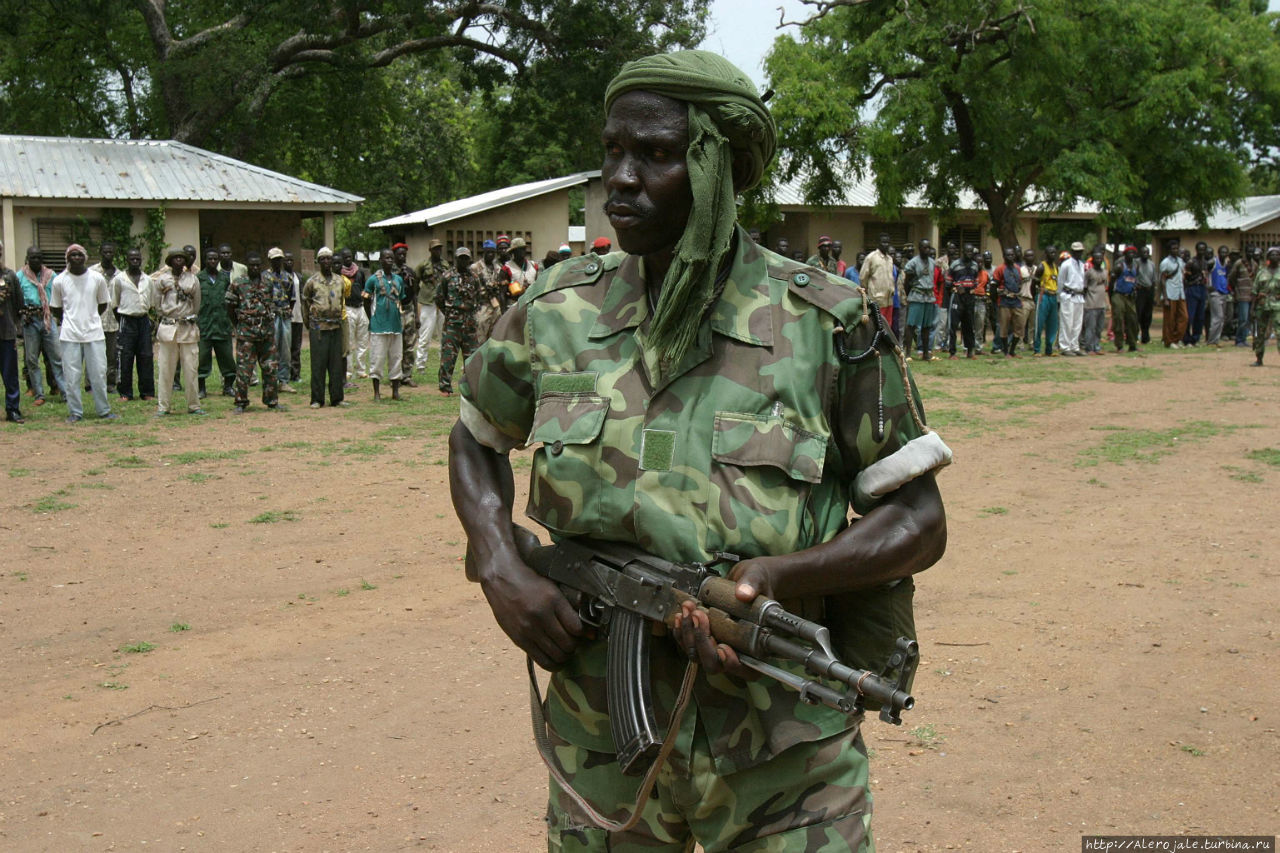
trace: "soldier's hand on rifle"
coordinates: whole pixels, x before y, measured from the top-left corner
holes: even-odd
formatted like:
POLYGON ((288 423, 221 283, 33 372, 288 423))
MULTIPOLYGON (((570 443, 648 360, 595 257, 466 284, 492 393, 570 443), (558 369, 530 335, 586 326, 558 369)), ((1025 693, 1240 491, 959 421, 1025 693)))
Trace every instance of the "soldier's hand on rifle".
POLYGON ((545 670, 552 671, 560 668, 571 656, 584 632, 582 624, 575 610, 556 585, 535 572, 513 551, 504 555, 494 554, 488 560, 478 554, 479 572, 481 587, 499 625, 512 641, 545 670))

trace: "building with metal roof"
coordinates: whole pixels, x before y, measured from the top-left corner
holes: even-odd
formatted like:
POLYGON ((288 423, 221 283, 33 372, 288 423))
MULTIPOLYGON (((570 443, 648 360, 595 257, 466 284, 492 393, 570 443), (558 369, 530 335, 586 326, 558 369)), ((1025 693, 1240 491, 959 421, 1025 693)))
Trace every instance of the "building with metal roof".
MULTIPOLYGON (((985 205, 972 191, 961 191, 954 223, 941 227, 932 214, 921 192, 910 193, 895 217, 885 217, 877 212, 878 196, 873 173, 852 177, 839 198, 826 205, 814 205, 806 201, 804 176, 776 185, 774 198, 783 220, 768 229, 762 240, 772 249, 779 239, 787 239, 792 252, 806 258, 815 253, 819 236, 829 236, 844 243, 846 262, 851 262, 858 251, 874 249, 878 245, 880 233, 888 233, 895 248, 929 238, 935 246, 951 241, 961 245, 970 243, 999 257, 1002 250, 993 232, 985 205)), ((1093 220, 1099 212, 1095 204, 1079 202, 1069 210, 1041 213, 1031 209, 1019 219, 1018 236, 1022 246, 1039 246, 1039 226, 1043 221, 1093 220)))
POLYGON ((1234 249, 1280 245, 1280 195, 1249 196, 1234 204, 1226 204, 1215 208, 1202 226, 1197 222, 1194 214, 1185 209, 1161 220, 1145 222, 1138 226, 1139 230, 1151 232, 1158 250, 1162 250, 1169 239, 1177 238, 1185 249, 1202 240, 1215 249, 1222 244, 1234 249))
POLYGON ((530 248, 530 256, 536 258, 566 242, 573 244, 570 234, 570 189, 583 187, 587 232, 613 238, 613 232, 602 211, 604 198, 599 169, 501 188, 371 223, 369 227, 382 229, 390 241, 403 241, 409 246, 408 261, 416 265, 426 260, 431 239, 441 239, 447 256, 460 246, 469 247, 476 258, 483 242, 502 234, 523 237, 530 248))
POLYGON ((62 267, 62 249, 74 239, 89 246, 92 256, 101 237, 104 211, 130 210, 133 220, 131 234, 140 235, 147 226, 147 211, 163 208, 166 243, 206 247, 228 242, 239 257, 250 249, 264 250, 275 244, 301 255, 302 220, 322 217, 325 242, 333 244, 335 216, 354 211, 363 198, 171 140, 126 140, 0 135, 0 228, 13 260, 30 245, 37 245, 48 255, 50 266, 62 267))

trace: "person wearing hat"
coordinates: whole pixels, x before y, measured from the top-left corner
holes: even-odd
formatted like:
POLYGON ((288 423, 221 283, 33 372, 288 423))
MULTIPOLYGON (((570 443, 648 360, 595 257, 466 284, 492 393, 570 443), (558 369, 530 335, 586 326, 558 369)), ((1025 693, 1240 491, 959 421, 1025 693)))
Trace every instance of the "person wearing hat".
POLYGON ((1124 248, 1122 257, 1115 265, 1115 277, 1112 285, 1111 302, 1113 322, 1114 344, 1117 353, 1121 352, 1127 342, 1129 352, 1137 352, 1138 330, 1138 320, 1135 300, 1138 279, 1137 248, 1131 245, 1124 248))
POLYGON ((419 280, 407 261, 408 246, 403 241, 392 245, 396 274, 401 277, 405 288, 401 303, 402 327, 402 336, 401 385, 408 387, 417 387, 412 377, 416 362, 419 336, 418 320, 419 280))
MULTIPOLYGON (((485 297, 485 285, 472 269, 470 249, 462 245, 455 252, 455 266, 443 274, 435 301, 443 317, 443 324, 438 386, 441 394, 447 396, 453 392, 452 377, 456 361, 460 354, 464 363, 477 348, 477 313, 485 297)), ((523 240, 516 239, 523 247, 523 240)))
POLYGON ((819 237, 817 247, 819 252, 809 258, 807 262, 810 266, 816 266, 829 273, 840 274, 838 268, 838 262, 832 255, 833 240, 828 236, 824 235, 819 237))
POLYGON ((438 239, 431 239, 429 246, 429 258, 418 268, 419 292, 419 324, 418 343, 415 370, 426 371, 428 365, 430 342, 441 327, 442 315, 435 302, 441 280, 450 267, 442 258, 444 244, 438 239))
POLYGON ((276 296, 272 284, 263 273, 261 255, 254 250, 245 255, 246 274, 233 281, 226 295, 227 310, 233 324, 233 334, 235 339, 236 375, 234 390, 235 414, 243 414, 249 406, 248 391, 255 366, 259 367, 262 377, 262 402, 270 409, 278 409, 279 368, 276 344, 277 313, 276 296))
POLYGON ((215 355, 220 374, 223 396, 231 397, 234 393, 235 363, 231 338, 231 327, 225 304, 226 291, 231 282, 231 275, 220 265, 220 256, 217 249, 210 248, 205 251, 204 266, 196 275, 200 285, 201 294, 198 322, 200 334, 198 348, 199 352, 198 369, 199 398, 207 397, 207 378, 211 375, 215 355))
POLYGON ((513 301, 534 283, 539 273, 539 265, 527 257, 527 245, 523 238, 517 237, 510 244, 511 258, 503 264, 498 279, 508 291, 508 298, 513 301))
MULTIPOLYGON (((1280 328, 1280 246, 1271 246, 1266 251, 1265 264, 1259 268, 1253 282, 1253 297, 1257 323, 1253 341, 1253 346, 1256 359, 1254 366, 1262 367, 1267 343, 1273 332, 1280 328)), ((1280 338, 1276 346, 1280 350, 1280 338)))
POLYGON ((1082 260, 1084 249, 1083 243, 1076 241, 1071 244, 1069 255, 1060 263, 1058 279, 1059 325, 1059 348, 1064 356, 1083 356, 1080 345, 1086 289, 1085 270, 1082 260))
POLYGON ((506 289, 499 280, 500 266, 496 261, 496 243, 486 239, 482 245, 481 259, 471 265, 470 270, 479 282, 481 293, 476 314, 476 329, 475 333, 477 345, 487 339, 494 325, 507 306, 506 289))
POLYGON ((497 262, 500 266, 506 263, 510 257, 511 238, 503 233, 494 238, 497 249, 497 262))
POLYGON ((592 244, 592 252, 601 258, 612 251, 612 243, 607 237, 596 237, 592 244))
POLYGON ((171 249, 166 253, 164 268, 152 276, 152 306, 158 318, 155 347, 158 378, 157 417, 171 413, 173 390, 182 389, 186 395, 187 411, 193 414, 204 414, 199 401, 198 373, 200 332, 199 317, 202 300, 202 290, 199 278, 188 269, 185 250, 171 249), (181 385, 175 381, 175 374, 180 370, 181 385))
POLYGON ((459 420, 450 437, 450 475, 454 505, 467 534, 476 576, 499 625, 533 662, 552 672, 538 739, 552 776, 547 814, 548 849, 783 850, 859 850, 871 847, 867 754, 860 735, 861 716, 803 703, 795 691, 772 679, 753 680, 734 650, 718 641, 706 612, 687 601, 651 645, 647 676, 675 730, 665 733, 671 756, 651 787, 623 774, 610 732, 605 639, 590 633, 560 589, 530 568, 516 547, 510 449, 533 448, 528 514, 557 538, 583 536, 629 543, 669 561, 710 563, 734 580, 738 601, 827 595, 825 617, 845 659, 875 667, 876 646, 898 630, 871 627, 871 616, 893 621, 885 601, 896 599, 909 611, 910 576, 937 561, 945 547, 945 515, 933 475, 950 453, 924 423, 900 351, 860 293, 844 279, 770 253, 737 225, 736 195, 758 184, 776 148, 776 126, 751 80, 723 57, 701 51, 682 51, 629 62, 607 88, 603 131, 605 207, 622 252, 563 261, 534 282, 465 366, 459 420), (682 682, 692 685, 681 713, 668 712, 682 682), (717 565, 712 555, 726 550, 739 556, 717 565))
POLYGON ((53 278, 48 290, 48 306, 53 317, 60 326, 59 340, 63 369, 64 391, 68 407, 67 423, 75 423, 83 419, 82 390, 82 369, 88 376, 96 414, 103 419, 118 419, 118 415, 112 413, 107 390, 105 334, 101 317, 109 303, 108 284, 101 274, 87 268, 87 255, 83 246, 73 243, 65 251, 66 269, 53 278))
POLYGON ((329 390, 330 406, 344 405, 343 387, 345 379, 342 363, 343 351, 344 291, 349 285, 340 274, 333 270, 333 251, 326 246, 317 251, 316 258, 319 268, 303 285, 300 300, 302 307, 302 322, 308 333, 311 377, 311 408, 319 408, 324 405, 326 378, 329 390))
POLYGON ((291 368, 290 363, 293 305, 297 296, 292 277, 284 268, 284 251, 278 247, 272 247, 267 254, 269 269, 261 271, 261 278, 271 290, 275 314, 273 331, 277 360, 277 379, 280 393, 297 393, 290 383, 291 368))

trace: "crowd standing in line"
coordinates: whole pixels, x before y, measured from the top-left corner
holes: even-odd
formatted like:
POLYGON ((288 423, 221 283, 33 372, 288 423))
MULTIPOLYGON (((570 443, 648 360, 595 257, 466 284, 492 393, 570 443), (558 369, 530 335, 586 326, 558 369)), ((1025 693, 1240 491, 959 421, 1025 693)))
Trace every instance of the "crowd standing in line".
MULTIPOLYGON (((220 394, 234 398, 236 414, 249 408, 248 388, 262 381, 262 404, 277 409, 279 394, 298 393, 303 331, 310 338, 311 407, 344 406, 356 380, 371 379, 375 401, 389 382, 393 401, 427 369, 431 340, 440 329, 439 392, 450 396, 456 367, 469 357, 543 270, 572 256, 567 243, 535 263, 524 239, 500 235, 481 244, 478 259, 464 246, 446 264, 441 241, 431 240, 429 259, 414 269, 407 264, 408 245, 401 242, 383 250, 373 272, 357 264, 352 249, 317 251, 319 271, 303 282, 290 253, 272 247, 265 269, 256 251, 237 261, 227 243, 206 249, 200 268, 194 246, 168 249, 161 270, 146 274, 139 248, 129 248, 119 269, 115 244, 104 242, 92 266, 79 243, 66 247, 67 270, 54 275, 33 245, 19 270, 7 269, 0 244, 0 374, 4 375, 6 421, 22 423, 20 373, 32 405, 43 406, 51 394, 65 399, 71 424, 84 418, 82 391, 90 393, 95 416, 114 420, 110 399, 155 401, 157 417, 171 413, 174 392, 182 391, 188 413, 200 415, 216 361, 220 394)), ((774 244, 778 254, 844 277, 865 289, 909 357, 924 360, 992 355, 1017 358, 1020 344, 1037 357, 1101 355, 1109 341, 1119 353, 1148 345, 1155 309, 1162 310, 1162 346, 1171 349, 1252 345, 1258 367, 1280 320, 1280 247, 1212 250, 1202 241, 1190 252, 1171 239, 1158 266, 1148 246, 1086 247, 1076 241, 1064 252, 1049 244, 1039 262, 1034 251, 1012 246, 994 269, 991 253, 947 242, 941 256, 928 239, 896 249, 883 233, 876 247, 844 262, 842 242, 823 235, 808 260, 783 237, 774 244)), ((601 257, 613 248, 602 236, 589 249, 601 257)))

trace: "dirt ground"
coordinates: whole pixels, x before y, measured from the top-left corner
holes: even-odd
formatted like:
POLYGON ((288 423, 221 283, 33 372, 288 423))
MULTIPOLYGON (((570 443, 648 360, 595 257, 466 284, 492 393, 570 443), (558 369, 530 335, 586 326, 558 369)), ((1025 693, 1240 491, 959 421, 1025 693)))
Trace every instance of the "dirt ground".
MULTIPOLYGON (((144 403, 127 404, 123 423, 63 425, 64 406, 26 407, 28 426, 0 430, 0 640, 7 686, 0 700, 0 850, 529 851, 541 849, 545 778, 530 738, 523 660, 494 626, 479 590, 462 578, 463 537, 448 502, 444 439, 457 407, 422 387, 403 405, 371 404, 366 383, 351 410, 307 410, 305 393, 285 412, 230 417, 225 399, 210 400, 211 417, 152 420, 144 403)), ((868 721, 879 850, 1079 851, 1082 833, 1273 834, 1280 830, 1276 492, 1280 476, 1280 361, 1256 371, 1246 350, 1161 352, 1136 356, 915 364, 932 422, 955 449, 956 463, 940 476, 951 536, 944 560, 918 578, 917 618, 923 653, 912 710, 901 729, 868 721)))

